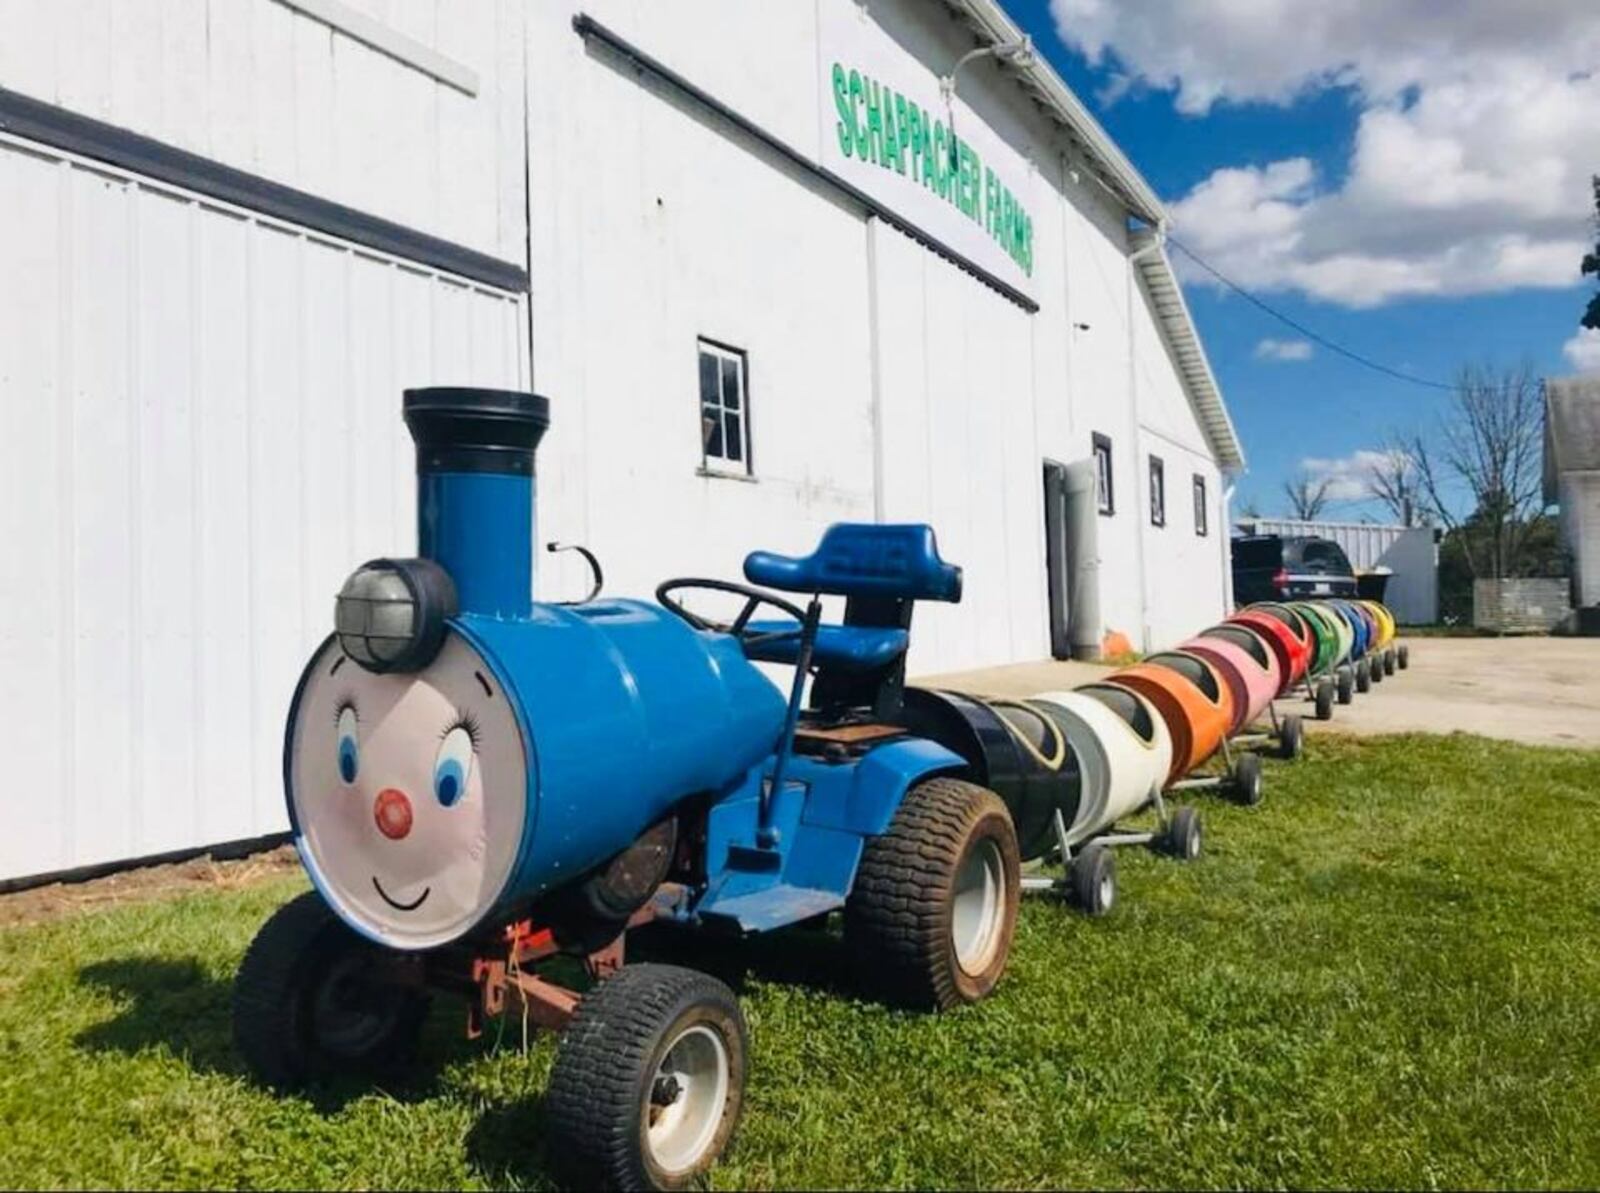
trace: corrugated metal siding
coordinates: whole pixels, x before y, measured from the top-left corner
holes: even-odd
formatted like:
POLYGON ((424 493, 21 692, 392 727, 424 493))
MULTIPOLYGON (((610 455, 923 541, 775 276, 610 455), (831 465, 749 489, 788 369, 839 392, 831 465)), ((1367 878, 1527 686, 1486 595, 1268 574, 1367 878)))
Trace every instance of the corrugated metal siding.
POLYGON ((524 302, 25 145, 0 139, 0 501, 0 676, 0 749, 12 776, 0 795, 9 828, 0 838, 0 879, 264 834, 284 827, 279 770, 280 726, 300 665, 330 624, 332 593, 351 566, 377 553, 414 550, 410 446, 397 412, 402 387, 436 382, 523 385, 527 376, 524 302))
POLYGON ((1368 524, 1257 518, 1240 520, 1236 526, 1246 534, 1316 535, 1338 543, 1358 572, 1386 566, 1394 572, 1386 588, 1385 603, 1402 624, 1432 624, 1438 621, 1438 553, 1434 529, 1368 524))
POLYGON ((274 0, 71 0, 0 0, 0 85, 228 164, 505 259, 522 260, 526 235, 523 56, 527 0, 347 0, 368 15, 477 73, 480 93, 474 98, 274 0))

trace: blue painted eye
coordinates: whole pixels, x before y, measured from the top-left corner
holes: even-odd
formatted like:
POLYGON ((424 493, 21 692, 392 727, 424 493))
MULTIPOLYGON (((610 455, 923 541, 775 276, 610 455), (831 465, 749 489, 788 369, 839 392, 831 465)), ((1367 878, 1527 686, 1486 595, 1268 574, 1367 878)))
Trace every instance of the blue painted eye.
POLYGON ((447 733, 440 745, 434 768, 434 793, 439 803, 446 808, 453 806, 465 795, 473 758, 473 746, 470 734, 465 726, 457 726, 447 733))
POLYGON ((359 772, 359 750, 356 712, 352 706, 346 705, 339 713, 336 732, 337 748, 337 763, 340 776, 344 783, 353 784, 359 772))

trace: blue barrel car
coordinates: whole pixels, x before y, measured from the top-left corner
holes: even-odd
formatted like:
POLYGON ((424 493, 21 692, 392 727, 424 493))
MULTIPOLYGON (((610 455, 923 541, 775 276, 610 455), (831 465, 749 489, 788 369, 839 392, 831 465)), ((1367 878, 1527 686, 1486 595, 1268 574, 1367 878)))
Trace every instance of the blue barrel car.
POLYGON ((403 413, 417 446, 419 558, 373 560, 351 574, 336 598, 334 630, 307 663, 288 713, 284 782, 295 843, 315 889, 279 909, 252 942, 235 982, 234 1041, 253 1071, 278 1087, 404 1064, 412 1055, 432 996, 463 995, 471 1034, 510 1005, 562 1036, 544 1107, 552 1154, 578 1182, 673 1189, 697 1182, 725 1147, 739 1117, 749 1039, 734 994, 710 975, 667 964, 623 964, 627 928, 649 921, 743 935, 773 931, 837 911, 863 983, 890 1002, 941 1010, 983 998, 1007 965, 1018 905, 1020 853, 1010 811, 997 794, 968 780, 961 755, 898 724, 912 611, 919 600, 959 601, 961 570, 942 561, 928 526, 835 525, 809 557, 751 554, 744 584, 686 578, 661 585, 657 603, 608 598, 567 605, 531 601, 534 454, 549 420, 543 397, 499 390, 408 390, 403 413), (547 962, 578 957, 592 980, 570 987, 547 962), (843 624, 822 622, 821 595, 845 597, 843 624), (787 694, 765 676, 755 662, 793 666, 787 694), (702 613, 709 593, 733 603, 720 619, 702 613))

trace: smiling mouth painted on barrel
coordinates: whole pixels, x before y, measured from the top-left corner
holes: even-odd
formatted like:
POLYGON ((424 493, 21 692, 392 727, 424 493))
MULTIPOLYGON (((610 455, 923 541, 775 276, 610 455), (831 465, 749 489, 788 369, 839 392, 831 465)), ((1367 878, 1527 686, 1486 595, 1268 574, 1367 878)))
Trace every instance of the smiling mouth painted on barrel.
POLYGON ((422 905, 431 892, 431 887, 425 887, 421 894, 414 900, 408 903, 397 901, 385 891, 375 874, 371 881, 381 898, 394 909, 406 912, 415 910, 422 905))

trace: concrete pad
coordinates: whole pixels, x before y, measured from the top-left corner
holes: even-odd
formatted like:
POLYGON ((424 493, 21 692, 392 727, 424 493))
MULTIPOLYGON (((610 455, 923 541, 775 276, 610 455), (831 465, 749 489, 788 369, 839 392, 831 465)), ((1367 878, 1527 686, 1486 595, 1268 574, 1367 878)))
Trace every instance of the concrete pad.
MULTIPOLYGON (((1282 711, 1304 713, 1308 728, 1361 735, 1412 732, 1465 732, 1530 744, 1600 748, 1600 641, 1550 638, 1407 638, 1411 653, 1411 669, 1395 673, 1347 706, 1336 706, 1333 720, 1322 724, 1311 719, 1309 703, 1302 699, 1281 702, 1282 711)), ((1042 661, 917 678, 910 682, 1014 699, 1054 688, 1074 687, 1108 673, 1112 669, 1079 662, 1042 661)))

